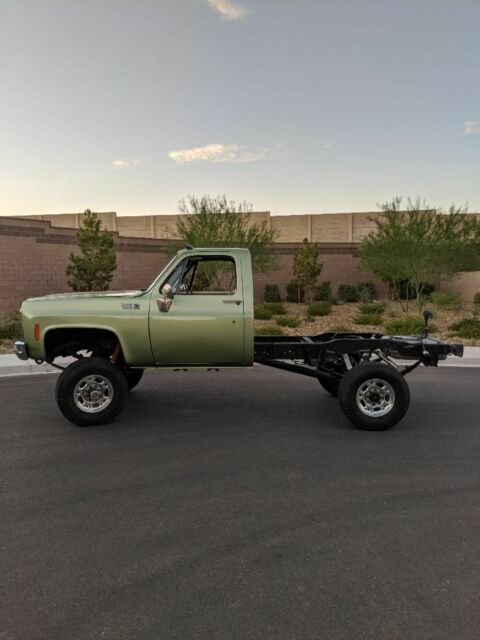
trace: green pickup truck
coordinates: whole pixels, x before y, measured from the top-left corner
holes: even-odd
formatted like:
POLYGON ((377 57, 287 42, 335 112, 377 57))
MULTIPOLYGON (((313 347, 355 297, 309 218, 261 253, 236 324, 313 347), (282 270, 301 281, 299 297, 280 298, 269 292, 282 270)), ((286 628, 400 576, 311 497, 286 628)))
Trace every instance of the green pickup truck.
POLYGON ((383 430, 392 427, 405 415, 409 404, 409 390, 404 376, 420 364, 435 366, 449 355, 463 356, 463 346, 428 338, 428 312, 425 321, 425 330, 421 336, 388 336, 376 333, 329 333, 313 336, 254 336, 254 304, 251 260, 248 250, 237 248, 187 248, 177 253, 149 287, 138 291, 59 294, 25 300, 21 308, 24 340, 15 343, 18 358, 50 363, 62 370, 56 385, 56 400, 63 415, 74 424, 84 427, 108 423, 120 413, 130 389, 139 384, 145 368, 169 368, 173 369, 247 367, 257 363, 316 378, 325 390, 338 398, 342 412, 358 429, 383 430), (63 368, 54 360, 65 356, 75 357, 75 362, 63 368), (408 360, 412 362, 401 369, 397 360, 408 360))

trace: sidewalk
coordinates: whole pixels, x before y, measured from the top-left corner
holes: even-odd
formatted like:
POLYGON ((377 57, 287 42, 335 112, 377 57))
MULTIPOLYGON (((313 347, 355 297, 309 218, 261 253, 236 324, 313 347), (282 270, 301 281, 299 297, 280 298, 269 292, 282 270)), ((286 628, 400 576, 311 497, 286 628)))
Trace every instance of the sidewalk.
MULTIPOLYGON (((19 359, 12 353, 7 355, 0 355, 0 377, 5 376, 54 373, 58 373, 59 370, 47 364, 37 365, 33 360, 23 361, 19 359)), ((449 356, 446 361, 441 361, 439 367, 480 367, 480 347, 465 347, 464 358, 449 356)), ((61 366, 66 366, 75 360, 72 358, 58 358, 55 363, 61 366)))

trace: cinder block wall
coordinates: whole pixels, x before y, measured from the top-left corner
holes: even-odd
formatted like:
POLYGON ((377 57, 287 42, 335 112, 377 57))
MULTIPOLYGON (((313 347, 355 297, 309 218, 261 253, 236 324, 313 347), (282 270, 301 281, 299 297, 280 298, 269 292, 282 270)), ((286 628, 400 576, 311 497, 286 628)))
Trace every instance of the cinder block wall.
MULTIPOLYGON (((253 224, 262 222, 276 231, 278 243, 296 243, 301 242, 306 238, 310 241, 344 243, 359 242, 374 226, 372 219, 378 216, 378 212, 355 213, 271 216, 270 212, 252 212, 249 216, 253 224)), ((99 212, 103 227, 109 230, 118 232, 119 236, 158 239, 173 239, 178 238, 176 230, 178 215, 174 214, 135 216, 118 216, 113 212, 99 212)), ((49 222, 55 227, 78 229, 81 223, 82 213, 72 214, 62 214, 22 216, 22 219, 40 220, 49 222)))
MULTIPOLYGON (((17 311, 24 298, 69 290, 65 270, 70 252, 76 252, 76 230, 81 222, 81 214, 63 214, 47 216, 0 217, 0 313, 17 311)), ((273 273, 255 275, 255 294, 258 300, 262 298, 265 283, 279 284, 283 297, 286 285, 292 278, 294 255, 299 249, 304 238, 319 242, 324 266, 319 280, 331 280, 334 292, 341 282, 354 283, 364 280, 374 280, 372 274, 361 270, 358 254, 358 243, 374 226, 372 219, 377 213, 332 214, 287 216, 270 216, 269 212, 254 212, 251 221, 264 221, 278 232, 275 248, 279 266, 273 273)), ((169 240, 176 237, 176 215, 136 216, 119 217, 113 212, 101 212, 100 216, 104 227, 115 233, 118 267, 110 289, 136 289, 145 287, 151 282, 168 260, 167 245, 169 240)), ((443 288, 455 291, 470 301, 474 292, 480 290, 480 271, 443 284, 443 288)), ((380 292, 384 285, 377 281, 380 292)))

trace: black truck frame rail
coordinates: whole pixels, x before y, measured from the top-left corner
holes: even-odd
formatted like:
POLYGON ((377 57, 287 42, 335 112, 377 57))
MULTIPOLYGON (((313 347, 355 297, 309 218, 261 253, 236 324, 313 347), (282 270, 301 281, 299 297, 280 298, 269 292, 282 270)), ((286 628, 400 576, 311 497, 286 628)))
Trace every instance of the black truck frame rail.
POLYGON ((428 337, 410 336, 392 336, 375 333, 327 333, 314 336, 254 336, 254 362, 264 365, 290 371, 323 380, 339 382, 346 372, 360 362, 371 361, 372 357, 379 361, 394 367, 404 376, 421 364, 428 366, 437 366, 439 361, 446 359, 448 355, 463 356, 463 345, 449 343, 428 337), (393 360, 414 360, 413 364, 400 368, 393 360))

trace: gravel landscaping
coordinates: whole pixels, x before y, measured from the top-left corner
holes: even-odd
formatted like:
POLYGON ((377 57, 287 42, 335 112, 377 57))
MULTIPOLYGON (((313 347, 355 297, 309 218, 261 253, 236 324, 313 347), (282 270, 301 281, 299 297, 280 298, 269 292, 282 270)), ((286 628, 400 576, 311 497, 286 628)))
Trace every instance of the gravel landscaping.
MULTIPOLYGON (((287 312, 287 317, 293 318, 301 323, 296 327, 278 326, 276 322, 276 316, 269 320, 255 320, 255 329, 257 333, 266 333, 269 327, 280 330, 286 335, 313 335, 333 331, 341 332, 345 331, 386 333, 385 323, 395 320, 400 320, 406 316, 399 303, 388 302, 379 324, 357 324, 353 319, 360 315, 360 303, 347 303, 336 305, 332 305, 330 314, 325 316, 307 316, 307 304, 282 303, 287 312)), ((440 339, 461 342, 468 346, 480 346, 480 339, 459 338, 448 328, 463 318, 472 318, 475 310, 473 304, 464 304, 460 309, 450 310, 437 308, 428 304, 426 308, 433 310, 432 328, 431 335, 440 339)), ((411 303, 408 313, 409 316, 421 316, 416 307, 415 303, 411 303)))

